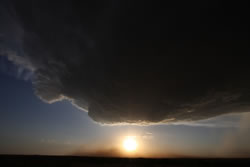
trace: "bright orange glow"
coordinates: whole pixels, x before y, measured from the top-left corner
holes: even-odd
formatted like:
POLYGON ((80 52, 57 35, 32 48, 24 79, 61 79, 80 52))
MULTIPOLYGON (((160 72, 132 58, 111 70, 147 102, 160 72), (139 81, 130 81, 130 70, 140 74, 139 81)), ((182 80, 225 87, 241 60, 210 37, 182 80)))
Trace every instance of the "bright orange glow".
POLYGON ((125 150, 131 152, 136 150, 137 148, 137 143, 135 139, 135 137, 129 136, 128 137, 127 136, 123 142, 123 146, 125 150))

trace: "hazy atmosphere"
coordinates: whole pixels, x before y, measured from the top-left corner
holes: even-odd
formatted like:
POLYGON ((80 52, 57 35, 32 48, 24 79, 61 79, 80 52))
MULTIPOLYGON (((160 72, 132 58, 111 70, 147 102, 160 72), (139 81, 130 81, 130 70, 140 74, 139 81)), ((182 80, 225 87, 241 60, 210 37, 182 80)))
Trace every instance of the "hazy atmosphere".
POLYGON ((167 2, 166 7, 154 2, 143 2, 126 0, 86 1, 56 1, 40 0, 34 1, 2 0, 0 6, 0 154, 51 155, 70 155, 112 157, 137 157, 160 158, 206 157, 217 158, 250 157, 250 98, 249 29, 247 21, 248 10, 246 4, 222 4, 205 1, 197 3, 187 2, 183 3, 167 2))

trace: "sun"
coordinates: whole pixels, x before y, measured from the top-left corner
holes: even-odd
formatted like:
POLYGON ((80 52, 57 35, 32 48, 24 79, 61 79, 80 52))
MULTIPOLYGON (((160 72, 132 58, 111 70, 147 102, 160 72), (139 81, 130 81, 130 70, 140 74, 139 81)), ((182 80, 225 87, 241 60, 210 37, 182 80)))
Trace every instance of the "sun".
POLYGON ((136 150, 137 148, 137 143, 135 139, 135 137, 129 136, 125 138, 123 142, 123 146, 125 150, 131 152, 136 150))

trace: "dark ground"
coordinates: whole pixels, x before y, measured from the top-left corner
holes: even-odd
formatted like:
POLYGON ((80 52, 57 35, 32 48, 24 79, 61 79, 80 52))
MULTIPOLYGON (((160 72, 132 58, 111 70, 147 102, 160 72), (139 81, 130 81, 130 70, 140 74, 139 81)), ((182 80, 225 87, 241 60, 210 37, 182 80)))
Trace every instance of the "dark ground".
POLYGON ((56 167, 54 166, 67 167, 97 167, 99 166, 104 167, 114 167, 112 166, 121 167, 148 167, 146 166, 155 167, 161 167, 165 166, 170 167, 184 167, 186 166, 191 167, 195 166, 204 167, 210 167, 219 166, 217 167, 226 166, 234 166, 241 167, 250 166, 250 159, 179 159, 181 158, 175 159, 157 159, 135 158, 104 158, 88 157, 66 156, 36 156, 14 155, 0 155, 0 162, 2 167, 8 166, 29 167, 56 167))

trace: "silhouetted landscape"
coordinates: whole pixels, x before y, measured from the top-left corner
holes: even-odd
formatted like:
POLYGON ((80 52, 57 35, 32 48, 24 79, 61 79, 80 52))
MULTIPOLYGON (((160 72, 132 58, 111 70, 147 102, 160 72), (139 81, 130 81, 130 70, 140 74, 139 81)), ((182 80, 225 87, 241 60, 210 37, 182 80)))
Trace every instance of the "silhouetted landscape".
POLYGON ((146 166, 155 167, 164 167, 162 166, 171 167, 187 167, 200 166, 204 167, 227 166, 239 166, 241 167, 250 165, 250 159, 244 158, 223 159, 217 158, 216 159, 210 158, 205 159, 201 158, 179 158, 165 159, 131 158, 111 158, 91 157, 69 156, 42 156, 34 155, 30 156, 26 155, 0 155, 1 164, 5 164, 5 166, 32 167, 36 166, 37 167, 53 167, 57 166, 66 167, 78 167, 82 166, 91 167, 114 167, 112 166, 121 167, 125 166, 138 167, 142 167, 146 166))

